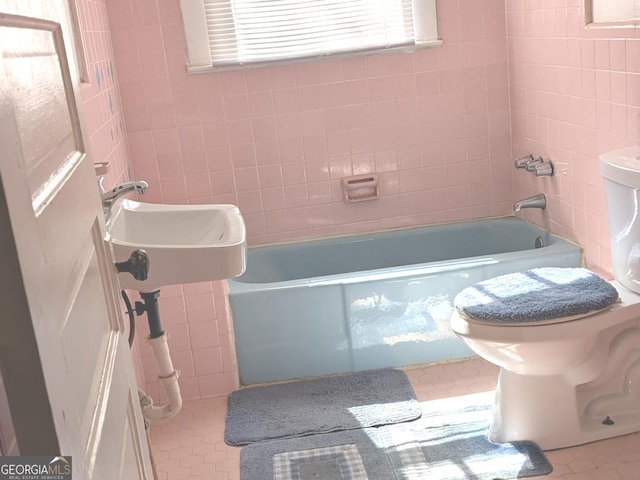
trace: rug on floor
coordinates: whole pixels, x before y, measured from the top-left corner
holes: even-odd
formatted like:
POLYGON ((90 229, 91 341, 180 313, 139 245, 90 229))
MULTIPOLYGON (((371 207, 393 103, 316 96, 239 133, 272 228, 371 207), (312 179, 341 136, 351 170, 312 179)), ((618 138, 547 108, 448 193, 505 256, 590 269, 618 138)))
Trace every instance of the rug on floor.
POLYGON ((417 419, 422 413, 407 375, 401 370, 382 369, 280 384, 246 388, 233 392, 228 399, 225 433, 225 442, 231 445, 242 445, 271 439, 288 438, 397 423, 417 419))
POLYGON ((373 428, 309 436, 301 438, 260 442, 242 448, 240 459, 241 480, 460 480, 485 480, 522 478, 549 474, 553 470, 541 449, 533 442, 519 442, 495 444, 488 441, 486 435, 490 410, 488 404, 443 412, 424 412, 423 417, 415 421, 373 428))

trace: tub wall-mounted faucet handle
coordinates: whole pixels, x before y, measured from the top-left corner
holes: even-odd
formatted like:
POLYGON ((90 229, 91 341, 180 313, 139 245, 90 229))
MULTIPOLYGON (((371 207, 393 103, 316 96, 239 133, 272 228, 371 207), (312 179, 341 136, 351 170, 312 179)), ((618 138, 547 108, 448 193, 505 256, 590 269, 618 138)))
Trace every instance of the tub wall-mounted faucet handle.
POLYGON ((536 176, 553 176, 554 172, 554 168, 552 162, 542 156, 534 157, 533 153, 529 155, 515 159, 515 169, 524 169, 529 172, 535 173, 536 176))
POLYGON ((526 166, 526 170, 529 172, 535 172, 536 168, 536 166, 544 163, 543 157, 539 156, 534 158, 528 162, 527 162, 526 166))
POLYGON ((552 163, 553 162, 549 161, 547 162, 543 162, 534 166, 534 171, 536 176, 553 176, 554 172, 554 168, 552 163))
POLYGON ((534 158, 533 154, 529 154, 529 155, 522 157, 519 158, 515 160, 515 168, 518 169, 526 169, 527 167, 528 162, 529 162, 535 159, 534 158))

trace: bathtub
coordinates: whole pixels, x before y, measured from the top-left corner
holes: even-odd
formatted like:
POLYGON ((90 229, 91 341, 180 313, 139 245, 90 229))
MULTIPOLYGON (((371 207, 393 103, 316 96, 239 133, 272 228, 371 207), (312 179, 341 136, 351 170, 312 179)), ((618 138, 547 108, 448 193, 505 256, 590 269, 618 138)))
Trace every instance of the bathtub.
POLYGON ((252 248, 248 249, 246 273, 228 283, 241 384, 250 384, 379 368, 422 364, 474 355, 449 329, 453 298, 458 292, 469 285, 494 276, 544 266, 580 266, 583 260, 580 247, 514 217, 388 231, 371 234, 252 248))

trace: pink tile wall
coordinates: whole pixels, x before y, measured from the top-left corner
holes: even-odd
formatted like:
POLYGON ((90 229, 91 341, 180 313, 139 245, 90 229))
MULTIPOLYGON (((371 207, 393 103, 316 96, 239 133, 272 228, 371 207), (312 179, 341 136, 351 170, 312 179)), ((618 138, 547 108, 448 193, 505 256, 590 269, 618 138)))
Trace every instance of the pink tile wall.
MULTIPOLYGON (((511 146, 504 0, 439 0, 439 30, 445 46, 408 53, 391 53, 191 76, 185 73, 185 45, 177 0, 109 0, 108 10, 134 174, 152 185, 145 200, 172 203, 235 203, 241 208, 248 227, 248 241, 252 245, 296 239, 327 236, 508 214, 512 204, 511 146), (342 200, 341 177, 374 172, 380 174, 381 198, 377 201, 346 205, 342 200)), ((162 289, 161 314, 172 337, 171 346, 175 364, 182 372, 181 385, 186 398, 226 393, 238 385, 225 282, 162 289)), ((148 348, 140 346, 146 378, 156 377, 148 348)), ((154 383, 146 386, 154 395, 154 383)))
POLYGON ((511 205, 511 172, 503 168, 510 157, 507 66, 503 0, 443 0, 438 3, 444 48, 418 50, 413 54, 395 53, 190 76, 185 73, 185 44, 177 0, 111 0, 108 5, 135 176, 150 181, 152 199, 165 202, 231 202, 239 205, 247 221, 249 244, 256 244, 507 214, 511 205), (341 200, 340 179, 346 175, 377 172, 381 179, 381 200, 348 206, 341 200))
MULTIPOLYGON (((108 162, 109 170, 105 177, 104 185, 106 189, 130 177, 130 158, 120 92, 118 81, 106 4, 106 0, 73 0, 70 4, 80 37, 81 47, 80 56, 85 69, 80 89, 85 132, 88 137, 94 163, 108 162)), ((138 385, 145 386, 145 377, 138 347, 135 343, 132 354, 138 385)))
POLYGON ((611 276, 610 248, 605 200, 602 180, 598 172, 597 158, 600 153, 640 143, 640 28, 585 28, 582 0, 508 0, 506 4, 513 145, 513 156, 522 156, 530 153, 551 157, 558 172, 553 178, 536 178, 531 174, 513 170, 515 198, 521 198, 543 191, 548 197, 548 206, 543 216, 539 211, 523 213, 525 217, 577 242, 585 248, 587 265, 611 276))
POLYGON ((104 185, 108 188, 129 176, 130 160, 120 91, 116 74, 116 67, 105 0, 74 0, 72 3, 79 26, 86 69, 81 87, 83 114, 94 162, 109 162, 109 172, 106 176, 104 185))

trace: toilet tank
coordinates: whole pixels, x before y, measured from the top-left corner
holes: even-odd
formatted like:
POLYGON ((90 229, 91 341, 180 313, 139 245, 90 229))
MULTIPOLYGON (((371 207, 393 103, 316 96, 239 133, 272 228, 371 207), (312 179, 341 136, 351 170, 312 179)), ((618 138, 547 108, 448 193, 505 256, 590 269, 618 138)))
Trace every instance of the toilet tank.
POLYGON ((640 293, 640 157, 640 146, 624 148, 603 154, 599 157, 599 170, 604 179, 613 267, 615 277, 621 284, 634 291, 640 293))

